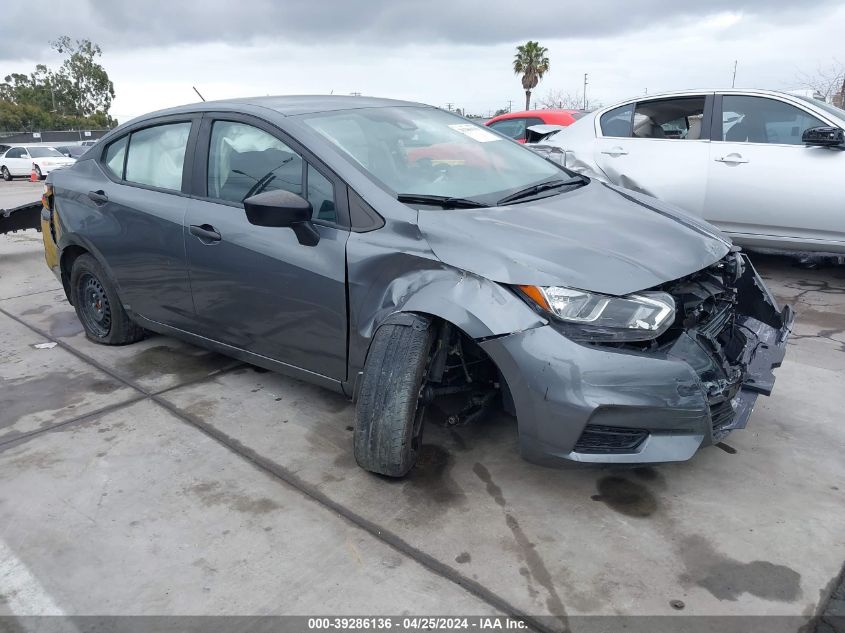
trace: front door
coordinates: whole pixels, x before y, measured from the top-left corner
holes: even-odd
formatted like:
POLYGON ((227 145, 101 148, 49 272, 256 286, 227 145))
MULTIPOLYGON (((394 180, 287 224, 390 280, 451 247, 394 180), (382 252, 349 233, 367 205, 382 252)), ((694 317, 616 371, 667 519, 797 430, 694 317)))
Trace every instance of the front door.
POLYGON ((845 244, 845 188, 838 185, 845 173, 845 153, 839 149, 805 146, 801 140, 804 129, 829 124, 791 103, 768 97, 724 94, 721 98, 721 109, 716 114, 722 130, 712 143, 705 217, 744 244, 798 249, 805 244, 817 244, 822 251, 826 243, 838 243, 839 248, 845 244))
POLYGON ((712 97, 704 94, 642 101, 621 106, 603 114, 600 119, 601 136, 597 138, 595 161, 612 183, 652 196, 678 206, 692 214, 701 216, 705 194, 709 142, 708 126, 712 97))
POLYGON ((27 152, 26 148, 22 147, 16 147, 8 150, 5 156, 4 163, 11 175, 16 176, 29 175, 32 168, 32 161, 27 152))
POLYGON ((346 227, 346 188, 325 168, 303 157, 277 130, 253 118, 230 115, 223 119, 207 115, 203 122, 197 164, 204 167, 195 171, 199 197, 190 201, 187 212, 185 241, 199 335, 299 368, 337 380, 346 379, 346 297, 345 246, 349 233, 346 227), (301 245, 292 229, 250 225, 243 208, 243 199, 273 189, 284 189, 305 197, 314 209, 313 221, 321 237, 315 246, 301 245))

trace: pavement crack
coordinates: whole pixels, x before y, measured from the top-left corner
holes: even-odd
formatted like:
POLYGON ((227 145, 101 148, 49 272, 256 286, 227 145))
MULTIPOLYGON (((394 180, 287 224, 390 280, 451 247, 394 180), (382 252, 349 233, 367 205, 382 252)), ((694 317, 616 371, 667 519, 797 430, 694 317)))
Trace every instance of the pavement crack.
MULTIPOLYGON (((527 567, 527 573, 523 574, 529 586, 529 592, 532 592, 532 580, 544 588, 547 593, 546 606, 549 612, 560 620, 565 630, 569 631, 568 618, 564 604, 554 584, 553 578, 535 545, 527 536, 514 515, 504 509, 505 522, 518 546, 518 550, 527 567)), ((500 507, 507 508, 507 503, 501 489, 494 481, 488 469, 482 463, 476 463, 473 468, 473 472, 485 484, 487 492, 500 507)))

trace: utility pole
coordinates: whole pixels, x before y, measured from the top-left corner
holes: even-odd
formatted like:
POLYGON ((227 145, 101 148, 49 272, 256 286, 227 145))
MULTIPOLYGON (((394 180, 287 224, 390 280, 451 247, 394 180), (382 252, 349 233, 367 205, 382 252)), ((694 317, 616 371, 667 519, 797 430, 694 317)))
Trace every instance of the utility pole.
POLYGON ((454 105, 450 102, 447 102, 447 110, 450 111, 452 110, 452 105, 454 105))
POLYGON ((508 100, 508 112, 510 113, 512 110, 512 100, 508 100))
POLYGON ((588 73, 584 73, 583 92, 583 108, 586 112, 588 103, 587 98, 588 73))
POLYGON ((737 69, 738 60, 735 60, 733 71, 732 84, 732 88, 736 87, 735 86, 736 73, 737 69))

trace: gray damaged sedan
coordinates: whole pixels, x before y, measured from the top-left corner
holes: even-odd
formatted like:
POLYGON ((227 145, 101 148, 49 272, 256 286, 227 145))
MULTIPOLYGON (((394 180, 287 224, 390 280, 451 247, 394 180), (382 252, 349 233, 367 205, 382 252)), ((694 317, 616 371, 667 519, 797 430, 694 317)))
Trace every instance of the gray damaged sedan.
POLYGON ((357 402, 353 453, 363 469, 398 477, 412 469, 420 446, 426 407, 436 401, 446 425, 474 423, 496 405, 517 416, 521 453, 532 461, 638 463, 683 460, 746 424, 758 394, 770 394, 793 318, 789 307, 779 308, 747 258, 713 227, 653 199, 580 176, 456 115, 423 105, 356 97, 270 97, 190 105, 150 114, 114 129, 72 167, 49 174, 43 201, 42 225, 47 262, 58 276, 90 340, 114 346, 138 341, 148 331, 165 334, 341 392, 357 402))

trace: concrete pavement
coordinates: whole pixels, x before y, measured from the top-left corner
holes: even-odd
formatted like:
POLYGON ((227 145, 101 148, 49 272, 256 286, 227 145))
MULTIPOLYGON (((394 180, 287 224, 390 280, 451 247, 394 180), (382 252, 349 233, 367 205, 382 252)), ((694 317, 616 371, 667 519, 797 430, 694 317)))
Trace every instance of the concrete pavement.
POLYGON ((31 231, 0 239, 0 554, 0 613, 62 612, 71 614, 458 613, 518 612, 555 618, 541 621, 555 628, 574 627, 578 615, 655 615, 682 614, 812 616, 831 592, 845 556, 845 426, 840 422, 845 403, 845 269, 802 270, 777 257, 755 259, 776 294, 798 310, 797 328, 771 398, 760 398, 748 427, 684 464, 628 469, 546 469, 523 462, 516 452, 516 421, 502 414, 472 427, 448 430, 429 424, 420 463, 406 480, 393 481, 371 475, 356 467, 351 452, 352 406, 335 394, 162 337, 118 349, 88 342, 44 261, 38 233, 31 231), (34 344, 57 342, 47 350, 34 344))

